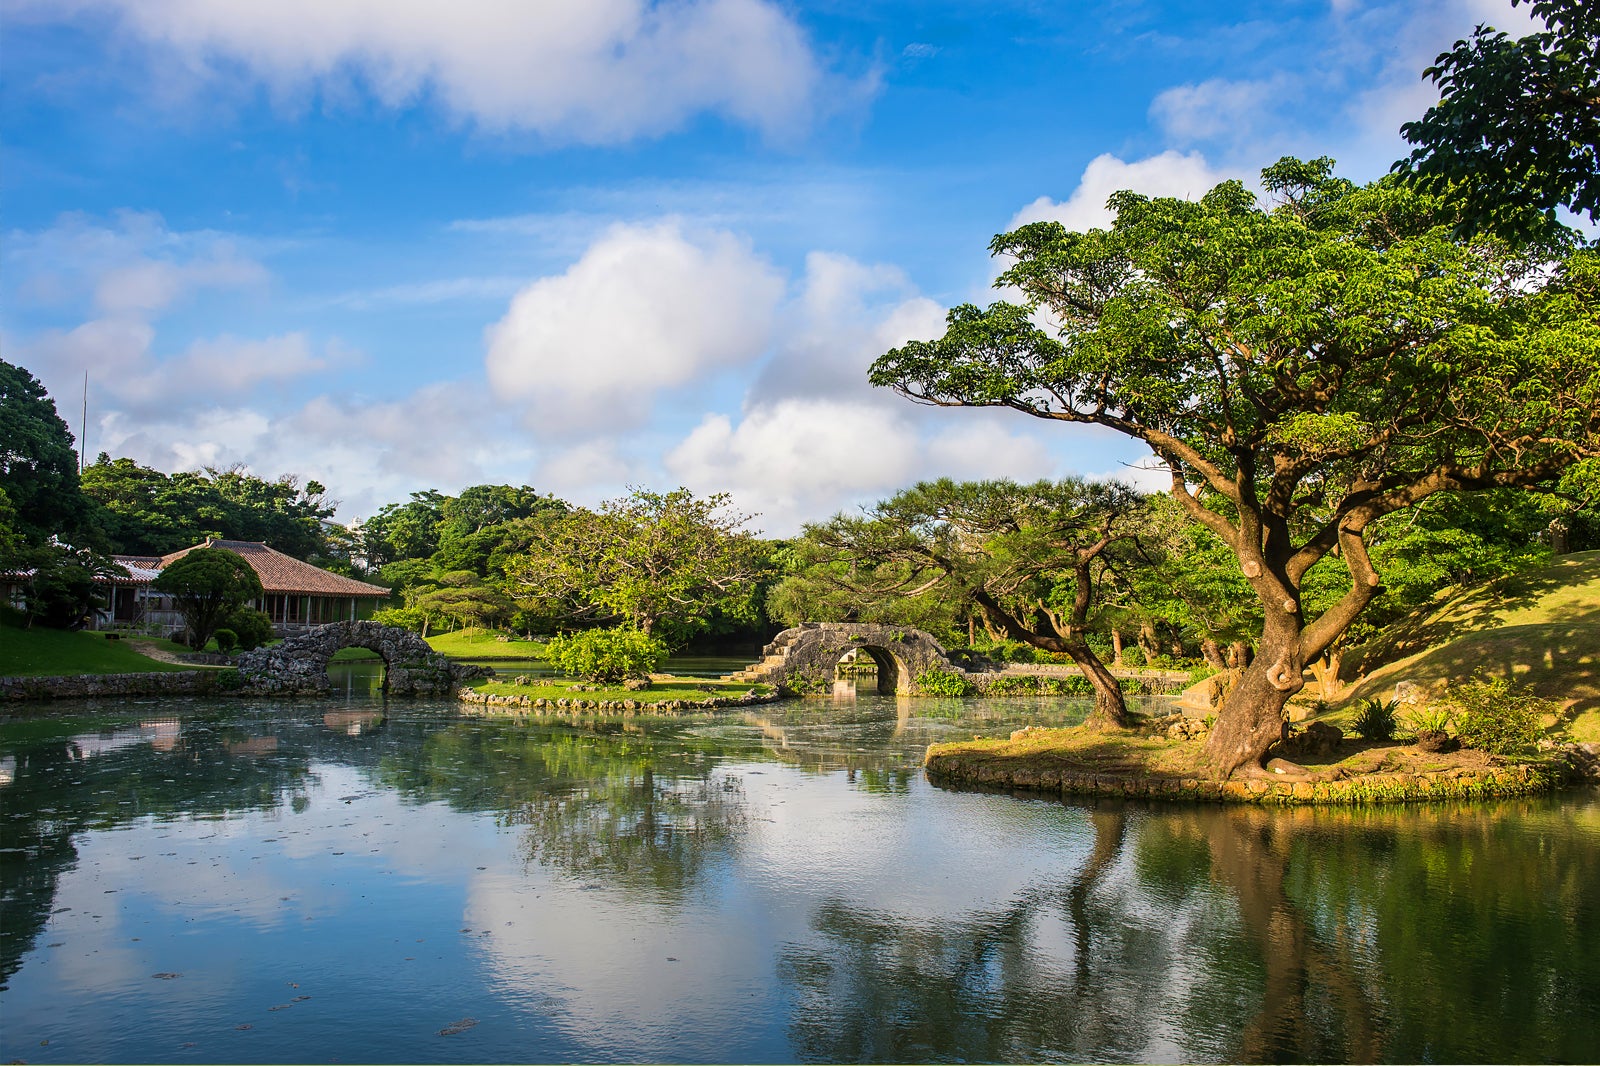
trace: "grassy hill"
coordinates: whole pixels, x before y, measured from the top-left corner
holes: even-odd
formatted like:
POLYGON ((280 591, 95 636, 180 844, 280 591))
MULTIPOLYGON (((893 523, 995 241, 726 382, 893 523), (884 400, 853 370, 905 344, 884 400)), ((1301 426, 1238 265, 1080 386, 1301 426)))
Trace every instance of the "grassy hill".
POLYGON ((1600 550, 1563 556, 1547 566, 1448 597, 1433 608, 1395 626, 1364 649, 1367 674, 1347 693, 1345 703, 1364 697, 1389 698, 1398 682, 1408 681, 1438 692, 1451 681, 1468 678, 1478 671, 1501 677, 1509 676, 1530 686, 1538 695, 1564 702, 1570 715, 1580 716, 1573 733, 1594 731, 1600 740, 1600 550))
MULTIPOLYGON (((107 639, 104 633, 74 632, 37 627, 24 629, 0 620, 0 676, 42 676, 155 672, 194 669, 194 667, 158 661, 139 653, 125 641, 107 639)), ((151 642, 170 651, 181 652, 189 650, 169 641, 151 642)))

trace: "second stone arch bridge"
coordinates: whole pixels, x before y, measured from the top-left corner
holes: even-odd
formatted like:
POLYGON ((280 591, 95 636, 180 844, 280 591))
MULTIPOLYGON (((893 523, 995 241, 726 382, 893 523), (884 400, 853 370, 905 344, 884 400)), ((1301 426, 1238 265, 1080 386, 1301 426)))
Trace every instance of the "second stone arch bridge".
POLYGON ((962 673, 933 636, 916 628, 869 623, 807 623, 780 632, 763 650, 763 659, 730 677, 735 680, 773 685, 785 692, 822 692, 833 684, 839 663, 853 652, 856 663, 864 657, 875 663, 880 693, 907 694, 914 692, 917 677, 928 670, 962 673))

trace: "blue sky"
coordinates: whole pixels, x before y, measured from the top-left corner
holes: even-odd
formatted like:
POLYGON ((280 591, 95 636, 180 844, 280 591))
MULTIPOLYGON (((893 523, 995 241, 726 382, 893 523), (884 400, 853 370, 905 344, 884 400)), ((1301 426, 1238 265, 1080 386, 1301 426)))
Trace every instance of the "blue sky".
POLYGON ((44 380, 76 433, 84 372, 89 372, 88 446, 171 471, 241 462, 267 478, 287 472, 328 484, 348 522, 416 490, 510 481, 588 504, 637 486, 730 492, 755 527, 780 536, 928 477, 1141 476, 1142 451, 1109 434, 996 412, 925 410, 865 384, 865 367, 888 346, 936 334, 949 305, 992 299, 989 237, 1025 220, 1050 217, 1080 228, 1105 222, 1104 198, 1119 188, 1190 197, 1288 154, 1335 156, 1347 177, 1376 178, 1404 150, 1397 127, 1434 101, 1419 71, 1479 21, 1524 33, 1527 17, 1504 0, 1020 3, 569 0, 0 0, 0 350, 44 380))

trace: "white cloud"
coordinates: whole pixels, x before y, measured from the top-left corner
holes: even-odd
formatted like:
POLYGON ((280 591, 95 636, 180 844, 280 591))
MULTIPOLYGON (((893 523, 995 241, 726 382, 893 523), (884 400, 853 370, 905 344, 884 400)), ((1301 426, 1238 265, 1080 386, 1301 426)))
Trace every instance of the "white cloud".
POLYGON ((867 500, 908 482, 918 463, 917 433, 908 420, 887 412, 881 405, 819 398, 787 399, 752 409, 736 424, 726 414, 707 415, 693 431, 664 457, 664 466, 678 480, 698 492, 731 491, 739 507, 758 513, 757 524, 771 535, 793 534, 804 520, 822 520, 852 500, 867 500))
POLYGON ((1254 135, 1254 124, 1300 86, 1292 79, 1281 74, 1270 78, 1251 80, 1211 79, 1195 84, 1175 86, 1160 93, 1150 105, 1150 115, 1168 136, 1183 143, 1206 140, 1242 141, 1254 135))
POLYGON ((767 347, 775 310, 784 292, 783 278, 742 240, 724 232, 690 233, 672 220, 645 226, 616 225, 563 274, 534 281, 514 298, 505 317, 487 331, 487 372, 498 394, 525 407, 530 428, 577 435, 613 433, 646 418, 657 390, 684 385, 713 371, 753 360, 767 347))
POLYGON ((205 289, 238 289, 264 285, 270 277, 262 263, 241 251, 235 237, 209 230, 187 232, 170 230, 160 215, 150 212, 121 211, 102 221, 80 213, 63 214, 48 230, 8 233, 4 252, 7 270, 22 280, 17 291, 22 299, 50 305, 87 302, 97 314, 114 317, 125 315, 154 316, 205 289))
POLYGON ((1091 161, 1085 169, 1077 187, 1065 201, 1057 202, 1043 195, 1014 214, 1007 228, 1012 229, 1031 222, 1058 221, 1069 230, 1078 232, 1109 226, 1115 217, 1105 204, 1113 192, 1131 190, 1147 195, 1197 199, 1217 184, 1237 174, 1213 168, 1199 152, 1180 153, 1170 149, 1160 154, 1130 163, 1110 154, 1102 154, 1091 161))
POLYGON ((320 90, 326 99, 348 99, 359 86, 386 107, 405 107, 423 99, 435 101, 451 114, 493 131, 530 130, 558 140, 605 144, 668 131, 697 113, 711 111, 776 136, 790 135, 809 121, 823 77, 802 30, 780 5, 763 0, 544 0, 514 4, 498 0, 338 0, 275 0, 271 4, 220 0, 25 0, 12 8, 33 18, 113 19, 120 31, 152 48, 152 64, 166 77, 179 70, 213 87, 237 81, 241 71, 286 100, 320 90))

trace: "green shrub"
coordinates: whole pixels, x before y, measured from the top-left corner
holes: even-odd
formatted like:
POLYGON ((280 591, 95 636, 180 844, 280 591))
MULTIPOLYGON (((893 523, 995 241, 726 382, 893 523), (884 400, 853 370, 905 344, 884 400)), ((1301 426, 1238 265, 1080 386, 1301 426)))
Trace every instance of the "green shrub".
POLYGON ((1415 709, 1404 717, 1404 724, 1415 733, 1432 732, 1446 732, 1454 724, 1454 716, 1449 705, 1431 705, 1415 709))
POLYGON ((915 683, 917 691, 922 695, 940 697, 962 697, 970 694, 973 686, 967 678, 952 671, 935 668, 923 671, 916 676, 915 683))
POLYGON ((270 618, 264 613, 252 607, 244 606, 230 612, 224 620, 224 626, 234 634, 237 648, 242 651, 252 650, 274 639, 275 632, 270 618))
POLYGON ((668 656, 668 649, 663 642, 638 630, 615 629, 584 631, 552 638, 545 647, 546 660, 562 673, 595 683, 614 684, 629 678, 641 678, 660 668, 668 656))
POLYGON ((1124 647, 1122 661, 1122 665, 1127 668, 1140 668, 1147 665, 1147 659, 1143 650, 1136 646, 1124 647))
POLYGON ((374 611, 371 617, 371 621, 387 626, 406 629, 420 633, 424 630, 427 622, 427 614, 419 608, 407 607, 389 607, 374 611))
POLYGON ((1479 675, 1473 680, 1452 688, 1447 694, 1446 701, 1455 711, 1456 732, 1463 745, 1494 754, 1512 754, 1534 744, 1540 729, 1539 717, 1556 709, 1554 702, 1537 697, 1525 688, 1507 679, 1479 675))
POLYGON ((219 652, 225 654, 231 651, 238 643, 238 636, 233 630, 226 628, 219 628, 212 634, 219 652))
POLYGON ((1393 739, 1397 727, 1396 715, 1398 700, 1383 701, 1376 698, 1364 698, 1358 702, 1353 728, 1356 733, 1364 739, 1370 741, 1387 741, 1393 739))

